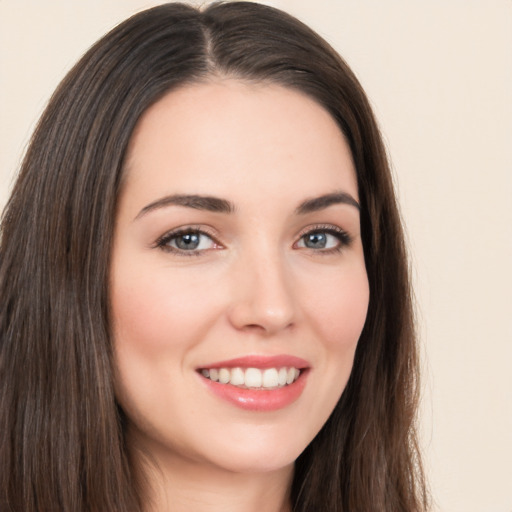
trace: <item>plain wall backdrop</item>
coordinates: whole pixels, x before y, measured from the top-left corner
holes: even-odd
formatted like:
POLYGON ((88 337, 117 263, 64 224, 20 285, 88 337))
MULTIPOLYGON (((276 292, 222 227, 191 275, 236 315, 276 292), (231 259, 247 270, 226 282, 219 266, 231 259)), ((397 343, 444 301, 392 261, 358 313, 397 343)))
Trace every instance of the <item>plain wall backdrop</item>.
MULTIPOLYGON (((424 363, 421 425, 424 450, 435 507, 440 512, 512 512, 512 35, 512 0, 434 0, 422 3, 411 0, 279 0, 263 2, 290 11, 319 32, 339 51, 358 75, 373 104, 391 156, 410 247, 424 363)), ((0 0, 0 206, 4 206, 14 175, 34 124, 56 85, 83 52, 104 33, 129 15, 162 2, 135 0, 0 0)))

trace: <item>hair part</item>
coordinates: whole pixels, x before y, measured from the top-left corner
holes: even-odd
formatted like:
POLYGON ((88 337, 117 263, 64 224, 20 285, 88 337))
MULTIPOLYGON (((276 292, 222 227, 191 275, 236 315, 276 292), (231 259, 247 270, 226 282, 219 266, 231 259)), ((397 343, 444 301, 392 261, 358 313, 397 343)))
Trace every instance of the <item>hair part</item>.
POLYGON ((201 10, 173 2, 139 13, 118 26, 92 47, 60 84, 37 126, 3 217, 0 250, 0 387, 0 509, 8 511, 131 511, 144 509, 144 470, 133 465, 125 438, 124 417, 115 400, 109 304, 109 266, 116 211, 128 147, 139 118, 151 106, 171 90, 216 77, 274 83, 300 91, 317 101, 334 117, 349 144, 356 169, 361 205, 361 229, 370 290, 368 317, 357 348, 353 371, 342 397, 325 426, 297 460, 291 498, 294 512, 317 510, 342 511, 425 511, 428 502, 415 428, 418 393, 418 358, 406 254, 386 153, 368 101, 356 77, 333 49, 307 26, 279 10, 247 2, 218 3, 201 10))

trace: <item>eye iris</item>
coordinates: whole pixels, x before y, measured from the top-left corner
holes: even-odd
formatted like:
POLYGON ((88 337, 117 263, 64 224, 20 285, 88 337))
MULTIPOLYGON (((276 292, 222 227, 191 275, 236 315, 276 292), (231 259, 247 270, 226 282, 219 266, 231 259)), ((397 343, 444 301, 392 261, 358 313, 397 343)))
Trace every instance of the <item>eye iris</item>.
POLYGON ((317 232, 318 233, 311 233, 306 235, 305 238, 304 243, 306 247, 314 249, 322 249, 326 247, 327 243, 327 236, 325 233, 321 233, 317 232))
POLYGON ((191 250, 195 249, 199 246, 200 240, 200 235, 196 233, 186 233, 188 234, 183 234, 177 237, 175 240, 176 247, 183 250, 191 250))

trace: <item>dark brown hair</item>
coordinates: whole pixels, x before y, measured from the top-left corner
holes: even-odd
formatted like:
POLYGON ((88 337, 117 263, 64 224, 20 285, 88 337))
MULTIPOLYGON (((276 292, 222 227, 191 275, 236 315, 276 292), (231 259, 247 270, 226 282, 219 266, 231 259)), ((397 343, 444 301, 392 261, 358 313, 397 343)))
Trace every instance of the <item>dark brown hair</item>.
POLYGON ((202 11, 182 4, 166 4, 141 13, 121 24, 92 47, 61 83, 37 126, 3 217, 0 250, 0 510, 5 511, 141 511, 142 490, 125 443, 123 419, 113 392, 111 339, 109 333, 109 263, 116 208, 127 147, 137 121, 149 107, 174 88, 216 76, 275 83, 302 91, 329 110, 350 145, 357 173, 364 252, 370 287, 369 309, 349 383, 327 423, 297 461, 291 496, 294 512, 317 511, 355 512, 386 511, 421 512, 428 506, 414 426, 418 395, 418 364, 408 272, 402 232, 386 155, 376 123, 362 88, 345 62, 315 33, 291 16, 272 8, 245 2, 213 4, 202 11))

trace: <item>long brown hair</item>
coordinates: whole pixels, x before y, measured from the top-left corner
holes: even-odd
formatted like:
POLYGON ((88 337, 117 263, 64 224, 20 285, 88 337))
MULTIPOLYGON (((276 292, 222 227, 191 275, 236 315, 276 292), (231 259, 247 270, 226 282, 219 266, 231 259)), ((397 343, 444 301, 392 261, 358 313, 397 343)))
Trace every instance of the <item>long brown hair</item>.
POLYGON ((279 10, 246 2, 212 4, 202 11, 182 4, 166 4, 138 14, 115 28, 88 51, 57 89, 37 127, 3 216, 0 251, 0 507, 2 511, 142 511, 140 479, 130 460, 124 438, 123 414, 116 403, 112 379, 113 358, 109 325, 109 263, 117 197, 122 183, 124 158, 135 125, 144 111, 172 89, 216 75, 254 81, 275 83, 302 91, 330 111, 349 143, 356 168, 361 206, 361 228, 370 289, 369 311, 347 387, 327 423, 297 461, 291 496, 294 512, 319 511, 353 512, 386 511, 421 512, 428 504, 415 430, 415 419, 418 397, 418 360, 404 241, 385 150, 366 96, 351 70, 329 45, 305 25, 279 10))

